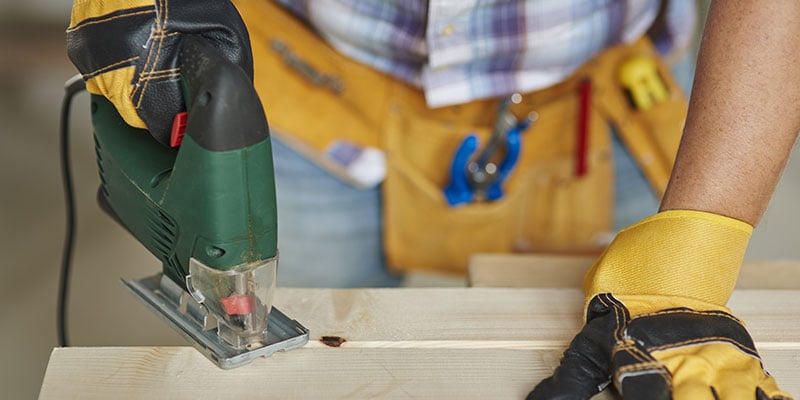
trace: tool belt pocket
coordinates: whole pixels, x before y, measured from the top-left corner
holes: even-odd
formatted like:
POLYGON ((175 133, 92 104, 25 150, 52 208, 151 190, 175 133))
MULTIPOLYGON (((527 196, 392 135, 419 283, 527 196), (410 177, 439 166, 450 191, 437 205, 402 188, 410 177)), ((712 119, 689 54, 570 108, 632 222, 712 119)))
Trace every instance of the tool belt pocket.
MULTIPOLYGON (((593 253, 601 250, 610 235, 613 207, 613 172, 609 123, 616 125, 621 137, 658 193, 665 186, 680 134, 683 100, 677 98, 657 103, 646 112, 633 108, 625 93, 619 90, 618 68, 632 55, 655 53, 647 40, 607 50, 560 84, 524 96, 514 113, 517 118, 535 110, 540 118, 521 137, 520 157, 503 186, 504 196, 498 200, 449 206, 442 190, 448 185, 454 153, 466 136, 475 133, 482 148, 488 140, 497 115, 498 100, 487 100, 429 110, 421 91, 339 54, 305 25, 272 2, 240 2, 236 4, 248 24, 254 56, 255 83, 272 128, 289 136, 291 146, 336 175, 336 170, 328 167, 326 153, 332 143, 340 140, 385 151, 387 158, 386 178, 382 185, 384 249, 388 266, 396 270, 418 269, 464 274, 470 254, 519 252, 560 253, 593 253), (580 83, 588 79, 593 84, 586 152, 578 156, 576 138, 580 83), (298 70, 298 60, 342 85, 319 85, 298 70), (576 156, 584 157, 586 172, 575 171, 576 156)), ((674 85, 661 63, 657 65, 670 93, 674 85)))
POLYGON ((603 115, 596 108, 588 114, 589 147, 585 153, 586 171, 578 175, 575 169, 577 120, 566 116, 575 115, 579 100, 577 90, 580 79, 576 79, 553 88, 525 95, 515 114, 524 115, 535 109, 540 118, 522 136, 520 158, 504 187, 504 197, 491 202, 472 202, 451 207, 447 202, 442 189, 448 185, 454 151, 467 134, 475 134, 481 143, 486 143, 491 133, 486 121, 468 121, 460 124, 457 115, 494 117, 497 102, 478 102, 463 106, 460 111, 440 110, 437 115, 427 118, 422 110, 409 111, 402 106, 395 107, 386 121, 383 145, 388 155, 388 171, 384 187, 384 240, 388 266, 397 269, 422 269, 442 272, 465 273, 470 254, 522 252, 581 253, 600 251, 608 235, 612 220, 613 187, 609 128, 603 115), (450 113, 454 118, 441 117, 450 113))
POLYGON ((616 127, 620 138, 649 182, 656 195, 660 198, 665 192, 679 144, 688 106, 685 94, 674 78, 665 62, 660 59, 651 43, 645 38, 629 45, 615 47, 588 65, 598 84, 597 90, 602 93, 594 103, 607 121, 616 127))
POLYGON ((513 240, 518 230, 521 196, 515 191, 494 202, 473 203, 450 207, 446 201, 442 189, 448 183, 451 158, 454 150, 468 132, 460 130, 463 126, 453 122, 425 118, 399 105, 394 106, 385 122, 384 145, 387 155, 387 176, 383 186, 384 239, 387 263, 394 270, 421 269, 442 272, 463 273, 470 254, 477 252, 511 252, 513 240))
POLYGON ((446 202, 443 190, 449 183, 451 166, 455 150, 467 134, 475 134, 482 145, 487 142, 498 101, 482 101, 434 110, 427 109, 419 94, 394 90, 381 138, 388 157, 388 169, 383 188, 384 240, 388 265, 394 269, 418 269, 464 273, 470 254, 520 252, 586 254, 598 254, 613 236, 614 182, 611 130, 613 126, 647 178, 657 196, 663 195, 679 140, 685 113, 685 98, 647 39, 610 49, 586 65, 562 83, 546 89, 526 94, 513 112, 518 117, 534 110, 540 117, 522 136, 520 159, 504 186, 505 196, 493 202, 473 202, 452 207, 446 202), (650 72, 660 77, 668 97, 659 99, 646 107, 634 102, 619 74, 622 67, 639 57, 651 58, 656 61, 650 72), (590 104, 584 116, 585 130, 581 140, 580 113, 582 102, 590 104), (582 100, 582 87, 589 82, 592 96, 582 100))

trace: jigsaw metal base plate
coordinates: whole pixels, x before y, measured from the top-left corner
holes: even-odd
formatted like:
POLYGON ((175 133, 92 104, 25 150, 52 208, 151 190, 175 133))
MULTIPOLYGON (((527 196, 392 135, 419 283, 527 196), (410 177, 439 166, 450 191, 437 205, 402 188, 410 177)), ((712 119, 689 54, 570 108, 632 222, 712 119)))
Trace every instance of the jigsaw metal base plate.
POLYGON ((203 354, 222 369, 229 369, 247 364, 259 357, 269 356, 277 351, 287 351, 304 345, 308 342, 309 330, 295 320, 288 317, 275 307, 271 309, 267 330, 267 336, 261 343, 242 349, 237 349, 225 343, 217 335, 216 324, 213 317, 207 313, 204 307, 195 301, 183 289, 161 273, 138 280, 122 280, 123 284, 141 301, 163 319, 174 329, 188 340, 203 354))

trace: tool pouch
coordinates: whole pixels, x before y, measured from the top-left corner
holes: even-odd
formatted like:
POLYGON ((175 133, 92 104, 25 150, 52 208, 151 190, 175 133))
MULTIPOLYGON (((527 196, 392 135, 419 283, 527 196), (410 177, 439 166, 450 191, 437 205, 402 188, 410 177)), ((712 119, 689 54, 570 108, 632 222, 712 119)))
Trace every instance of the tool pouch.
POLYGON ((343 139, 360 146, 378 147, 387 154, 387 174, 383 186, 384 244, 388 265, 395 270, 420 269, 442 272, 464 273, 470 254, 492 252, 598 253, 610 240, 613 214, 613 160, 610 127, 612 123, 659 196, 663 194, 682 130, 686 109, 685 97, 647 39, 609 49, 587 63, 563 83, 524 95, 522 101, 510 109, 520 119, 534 110, 540 118, 522 136, 521 158, 505 184, 505 196, 499 200, 448 207, 442 191, 449 181, 450 163, 457 147, 467 134, 475 134, 484 145, 491 133, 499 100, 476 101, 461 105, 428 109, 421 91, 341 55, 288 12, 270 2, 237 1, 237 5, 249 28, 254 56, 255 82, 274 132, 296 150, 338 175, 347 178, 323 155, 330 144, 343 139), (634 55, 654 58, 658 76, 670 96, 641 111, 631 99, 630 90, 620 83, 619 68, 634 55), (587 79, 592 83, 592 93, 588 116, 587 150, 582 154, 587 169, 581 174, 576 173, 579 85, 587 79), (292 62, 293 56, 300 56, 302 63, 292 62))

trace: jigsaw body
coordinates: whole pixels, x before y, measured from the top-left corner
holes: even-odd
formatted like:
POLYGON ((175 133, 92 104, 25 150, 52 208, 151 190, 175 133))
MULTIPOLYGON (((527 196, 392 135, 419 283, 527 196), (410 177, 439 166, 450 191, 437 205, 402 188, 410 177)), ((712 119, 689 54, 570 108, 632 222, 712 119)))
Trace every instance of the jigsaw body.
POLYGON ((226 61, 201 41, 186 39, 182 52, 182 71, 188 114, 185 134, 179 148, 165 148, 145 131, 126 125, 111 103, 100 96, 92 95, 92 115, 101 185, 98 195, 100 205, 163 263, 163 273, 137 281, 124 281, 131 291, 188 338, 213 361, 223 368, 235 367, 262 355, 303 345, 308 340, 308 331, 301 325, 272 308, 278 261, 275 186, 268 126, 261 104, 250 80, 239 67, 226 61))

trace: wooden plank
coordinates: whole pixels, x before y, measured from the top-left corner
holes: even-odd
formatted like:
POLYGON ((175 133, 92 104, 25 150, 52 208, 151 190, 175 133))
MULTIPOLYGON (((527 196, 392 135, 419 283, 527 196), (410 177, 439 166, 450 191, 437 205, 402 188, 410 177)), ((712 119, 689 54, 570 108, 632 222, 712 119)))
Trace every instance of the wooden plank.
MULTIPOLYGON (((570 288, 581 287, 585 272, 592 264, 596 257, 584 256, 479 254, 471 257, 468 269, 468 285, 474 287, 525 287, 570 288)), ((800 290, 800 261, 790 261, 744 260, 736 286, 739 289, 777 289, 800 290)))
MULTIPOLYGON (((449 288, 445 289, 278 289, 275 304, 289 315, 304 323, 311 331, 311 340, 306 347, 257 361, 250 365, 230 371, 219 370, 193 349, 181 347, 73 348, 54 349, 41 389, 40 399, 161 398, 410 398, 522 398, 538 381, 551 373, 568 342, 579 328, 582 303, 580 290, 574 289, 449 288), (338 348, 329 347, 317 340, 322 336, 340 336, 347 340, 338 348)), ((768 369, 790 393, 800 393, 800 292, 742 290, 735 293, 730 304, 734 311, 747 322, 768 369)))
POLYGON ((128 348, 72 348, 54 349, 39 399, 152 399, 156 398, 187 399, 213 398, 218 399, 284 398, 289 399, 359 399, 363 398, 468 399, 523 399, 538 380, 549 373, 539 358, 558 359, 558 350, 533 351, 446 349, 362 349, 332 348, 300 349, 259 360, 248 366, 231 371, 222 371, 205 361, 199 353, 190 348, 176 347, 151 348, 132 347, 128 348))
MULTIPOLYGON (((365 341, 367 347, 392 346, 418 346, 435 347, 474 346, 472 342, 481 343, 490 342, 493 347, 519 348, 542 342, 566 345, 582 324, 583 295, 580 289, 480 288, 333 289, 304 289, 278 288, 274 304, 288 315, 304 324, 311 332, 312 339, 324 336, 342 336, 354 347, 365 341)), ((746 322, 756 342, 773 343, 800 343, 800 291, 774 290, 736 290, 728 305, 738 317, 746 322)))
POLYGON ((476 287, 530 287, 553 288, 577 288, 581 287, 584 274, 597 257, 591 256, 530 255, 486 254, 476 254, 471 257, 468 266, 467 286, 476 287))
MULTIPOLYGON (((542 379, 550 374, 551 368, 560 357, 561 349, 551 348, 520 350, 486 349, 366 349, 340 348, 304 348, 258 360, 252 364, 232 371, 223 371, 210 364, 194 349, 183 347, 130 347, 126 348, 67 348, 54 350, 45 376, 40 399, 197 399, 359 399, 370 398, 405 399, 522 399, 542 379)), ((800 393, 800 381, 797 372, 800 349, 763 351, 763 356, 784 389, 794 394, 800 393)), ((594 399, 613 398, 608 392, 594 399)))

